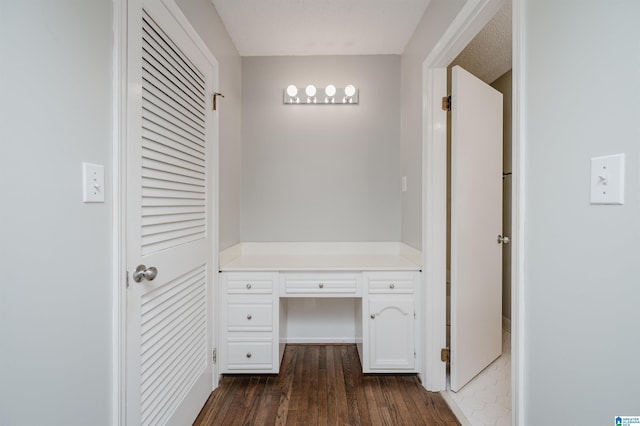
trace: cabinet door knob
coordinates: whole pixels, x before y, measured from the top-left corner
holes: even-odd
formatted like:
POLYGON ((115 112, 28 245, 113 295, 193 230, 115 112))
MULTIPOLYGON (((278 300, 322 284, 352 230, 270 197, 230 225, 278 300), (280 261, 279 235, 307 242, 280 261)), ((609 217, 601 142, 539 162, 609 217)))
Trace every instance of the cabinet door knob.
POLYGON ((390 283, 389 286, 390 289, 394 289, 395 288, 395 284, 394 283, 390 283))
POLYGON ((324 288, 324 284, 322 283, 320 283, 319 286, 319 288, 324 288))
POLYGON ((375 316, 375 314, 370 314, 370 318, 373 319, 375 319, 376 314, 375 316))
POLYGON ((246 286, 247 289, 251 289, 252 288, 252 284, 251 283, 247 283, 246 286))
POLYGON ((247 320, 251 320, 252 319, 252 315, 250 314, 247 315, 247 320))
POLYGON ((251 352, 249 352, 246 354, 246 358, 251 358, 252 355, 251 352))

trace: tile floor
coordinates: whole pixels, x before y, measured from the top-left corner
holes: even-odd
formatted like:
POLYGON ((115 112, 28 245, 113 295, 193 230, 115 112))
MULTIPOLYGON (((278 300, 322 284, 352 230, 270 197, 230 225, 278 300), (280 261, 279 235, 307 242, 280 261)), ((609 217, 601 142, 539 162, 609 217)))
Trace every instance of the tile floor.
POLYGON ((505 426, 511 426, 511 336, 509 332, 503 331, 503 354, 457 393, 447 390, 445 399, 452 400, 457 407, 452 408, 463 425, 480 426, 488 425, 505 426))

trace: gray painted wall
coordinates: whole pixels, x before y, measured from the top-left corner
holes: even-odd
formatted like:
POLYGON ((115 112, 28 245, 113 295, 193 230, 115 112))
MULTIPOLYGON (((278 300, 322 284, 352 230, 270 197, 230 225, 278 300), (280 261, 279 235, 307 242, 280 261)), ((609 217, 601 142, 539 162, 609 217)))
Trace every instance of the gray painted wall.
MULTIPOLYGON (((112 32, 112 2, 108 0, 0 2, 0 91, 2 98, 0 106, 0 334, 2 341, 0 352, 0 425, 112 425, 112 269, 112 74, 113 37, 112 32), (105 204, 83 204, 81 192, 81 163, 85 161, 105 165, 107 187, 105 204)), ((239 242, 240 122, 240 59, 211 3, 205 0, 179 0, 180 5, 220 63, 220 88, 227 97, 220 116, 221 175, 221 246, 239 242)))
POLYGON ((594 425, 613 424, 614 416, 640 414, 640 347, 638 306, 640 299, 640 173, 640 102, 639 68, 640 3, 633 0, 610 1, 602 0, 582 1, 524 0, 524 103, 526 148, 525 273, 524 304, 525 326, 524 381, 527 425, 559 424, 569 419, 571 424, 594 425), (590 157, 626 152, 626 203, 622 206, 589 205, 590 157))
POLYGON ((215 8, 210 0, 176 0, 182 11, 219 62, 219 85, 217 90, 225 95, 225 99, 219 99, 219 246, 221 250, 240 242, 240 198, 241 162, 241 59, 222 22, 215 8))
POLYGON ((0 132, 0 337, 0 425, 111 425, 112 275, 111 122, 112 94, 112 2, 108 0, 70 0, 53 2, 41 1, 0 3, 0 132), (82 204, 82 161, 104 164, 108 186, 105 204, 82 204))
POLYGON ((400 57, 396 55, 372 56, 242 57, 242 168, 241 241, 399 241, 400 232, 400 57), (360 105, 283 105, 283 89, 291 83, 303 88, 310 82, 321 88, 330 82, 342 88, 351 82, 360 89, 360 105))
POLYGON ((418 249, 422 248, 422 156, 423 84, 423 63, 425 59, 464 4, 465 0, 431 0, 415 32, 405 48, 401 61, 402 73, 401 81, 402 86, 401 151, 401 176, 407 176, 407 192, 402 194, 402 220, 401 241, 418 249))

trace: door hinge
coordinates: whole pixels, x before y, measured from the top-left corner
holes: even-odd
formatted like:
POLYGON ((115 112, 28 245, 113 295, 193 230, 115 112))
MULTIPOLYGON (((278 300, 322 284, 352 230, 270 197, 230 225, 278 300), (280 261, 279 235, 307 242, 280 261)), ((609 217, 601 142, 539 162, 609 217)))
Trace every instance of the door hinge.
POLYGON ((447 96, 442 98, 442 110, 447 111, 451 111, 452 104, 452 100, 451 96, 447 96))
POLYGON ((442 348, 441 351, 441 361, 444 362, 450 362, 450 349, 448 348, 442 348))
POLYGON ((414 351, 414 359, 417 358, 417 354, 415 350, 414 351))
POLYGON ((129 273, 130 272, 126 271, 126 288, 130 287, 129 286, 129 273))
POLYGON ((212 354, 212 360, 213 364, 216 364, 217 362, 217 349, 214 348, 212 354))
POLYGON ((418 318, 417 317, 416 313, 414 311, 414 319, 418 318))

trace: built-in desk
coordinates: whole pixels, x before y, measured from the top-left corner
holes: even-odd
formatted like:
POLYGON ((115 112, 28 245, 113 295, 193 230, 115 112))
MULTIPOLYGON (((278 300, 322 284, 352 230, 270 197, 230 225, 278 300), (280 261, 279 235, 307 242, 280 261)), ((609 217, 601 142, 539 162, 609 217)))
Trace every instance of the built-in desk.
MULTIPOLYGON (((245 243, 220 253, 221 284, 219 297, 220 327, 220 360, 222 373, 278 373, 286 343, 290 342, 287 330, 288 301, 293 305, 301 299, 325 299, 332 305, 351 304, 353 341, 357 345, 364 372, 415 372, 419 355, 419 313, 416 302, 421 291, 419 252, 396 243, 245 243)), ((329 311, 326 317, 314 321, 332 321, 329 311)), ((337 338, 335 343, 344 343, 344 338, 337 338)))

